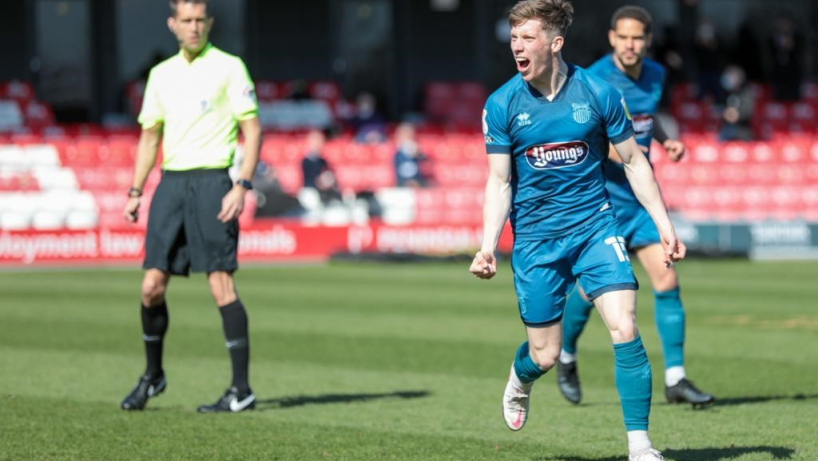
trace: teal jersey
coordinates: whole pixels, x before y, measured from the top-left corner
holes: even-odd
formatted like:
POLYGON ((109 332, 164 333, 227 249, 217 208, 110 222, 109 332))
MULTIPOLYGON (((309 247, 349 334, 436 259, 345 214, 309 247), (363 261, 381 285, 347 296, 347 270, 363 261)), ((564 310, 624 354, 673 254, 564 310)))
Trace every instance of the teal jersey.
POLYGON ((612 212, 601 166, 608 153, 608 143, 620 143, 633 135, 633 126, 624 100, 618 91, 598 77, 579 67, 569 64, 567 80, 551 102, 517 74, 489 97, 483 112, 483 128, 487 153, 491 155, 512 155, 512 203, 510 219, 516 240, 534 240, 564 236, 612 212))
MULTIPOLYGON (((655 118, 662 93, 665 74, 664 68, 656 62, 645 58, 639 78, 634 80, 616 67, 612 55, 606 55, 587 69, 614 87, 622 94, 632 115, 636 141, 639 145, 649 149, 653 138, 655 118)), ((618 208, 640 206, 626 177, 623 165, 613 162, 604 162, 603 167, 607 182, 606 186, 614 206, 618 208)))

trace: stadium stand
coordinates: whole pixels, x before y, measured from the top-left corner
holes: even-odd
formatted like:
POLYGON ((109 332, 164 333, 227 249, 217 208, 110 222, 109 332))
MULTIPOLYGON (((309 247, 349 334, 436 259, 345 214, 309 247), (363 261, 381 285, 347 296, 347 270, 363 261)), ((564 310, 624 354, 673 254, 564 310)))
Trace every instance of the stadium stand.
MULTIPOLYGON (((308 191, 301 190, 300 162, 304 153, 303 130, 267 130, 260 159, 272 167, 283 192, 301 202, 303 222, 327 225, 359 224, 374 221, 392 225, 419 224, 479 224, 487 169, 482 137, 472 123, 481 109, 487 90, 474 82, 429 82, 423 91, 427 121, 418 128, 417 147, 431 159, 431 185, 427 188, 396 188, 393 167, 394 142, 361 145, 345 132, 328 141, 323 154, 333 166, 343 198, 341 205, 324 206, 308 191), (364 197, 374 197, 380 209, 376 212, 364 197)), ((758 100, 752 124, 759 141, 717 141, 718 107, 706 101, 697 101, 695 85, 681 84, 672 91, 670 113, 676 117, 689 153, 683 161, 671 164, 658 146, 651 152, 656 174, 670 210, 691 220, 713 222, 755 222, 767 220, 818 220, 818 84, 804 84, 802 101, 783 103, 772 101, 770 88, 756 85, 758 100)), ((125 203, 138 141, 138 129, 107 130, 96 125, 55 125, 50 107, 36 100, 32 86, 24 82, 7 82, 0 86, 0 229, 78 229, 122 226, 121 210, 125 203)), ((307 97, 329 108, 331 117, 349 108, 335 82, 305 82, 307 97)), ((258 99, 269 104, 282 101, 293 91, 287 82, 257 82, 258 99)), ((134 81, 126 91, 133 110, 138 110, 144 85, 134 81)), ((147 213, 151 193, 161 174, 155 170, 148 180, 143 213, 147 213)), ((251 197, 243 221, 251 220, 256 198, 251 197)))

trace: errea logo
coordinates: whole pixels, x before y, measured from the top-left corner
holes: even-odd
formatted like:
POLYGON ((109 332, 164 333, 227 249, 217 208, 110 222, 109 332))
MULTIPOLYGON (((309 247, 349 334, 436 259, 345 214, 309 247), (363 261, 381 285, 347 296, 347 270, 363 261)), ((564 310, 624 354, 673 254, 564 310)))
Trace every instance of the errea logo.
POLYGON ((524 112, 517 115, 516 118, 517 123, 518 127, 522 127, 524 126, 531 125, 530 114, 526 112, 524 112))

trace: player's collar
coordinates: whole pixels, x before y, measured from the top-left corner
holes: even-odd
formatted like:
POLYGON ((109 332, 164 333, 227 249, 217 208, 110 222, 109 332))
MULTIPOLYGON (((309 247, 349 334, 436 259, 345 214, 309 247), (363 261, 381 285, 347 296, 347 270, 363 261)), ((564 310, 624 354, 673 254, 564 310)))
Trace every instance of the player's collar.
POLYGON ((553 99, 549 101, 541 92, 528 82, 522 80, 528 90, 530 95, 539 101, 546 103, 554 103, 561 99, 574 75, 576 67, 570 63, 565 63, 567 68, 566 76, 565 80, 557 92, 553 99))
POLYGON ((208 42, 200 52, 196 56, 192 61, 187 61, 184 53, 184 49, 180 48, 178 55, 183 61, 189 64, 192 64, 197 61, 206 56, 206 55, 213 47, 212 43, 208 42))

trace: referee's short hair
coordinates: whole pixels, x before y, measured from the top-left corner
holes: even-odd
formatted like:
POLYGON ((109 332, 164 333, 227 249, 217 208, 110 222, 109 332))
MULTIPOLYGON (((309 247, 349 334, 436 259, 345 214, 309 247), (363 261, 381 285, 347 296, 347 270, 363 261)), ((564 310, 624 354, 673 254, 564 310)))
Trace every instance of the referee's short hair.
POLYGON ((625 5, 616 10, 611 19, 611 30, 616 30, 617 22, 622 19, 633 19, 642 23, 644 27, 644 31, 645 35, 650 34, 652 29, 652 18, 649 12, 644 8, 633 5, 625 5))
POLYGON ((209 12, 209 0, 169 0, 169 5, 171 12, 171 16, 175 16, 177 12, 177 6, 181 3, 201 4, 205 5, 207 11, 209 12))

